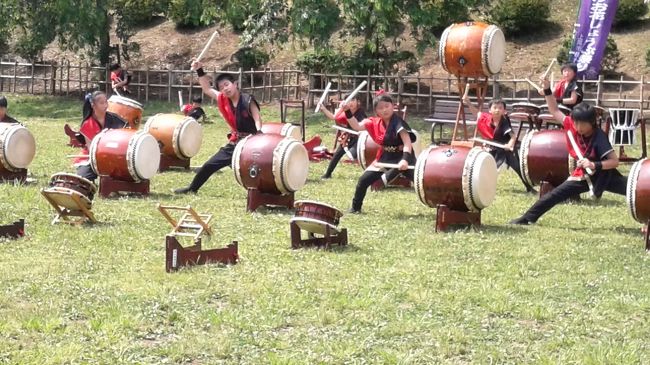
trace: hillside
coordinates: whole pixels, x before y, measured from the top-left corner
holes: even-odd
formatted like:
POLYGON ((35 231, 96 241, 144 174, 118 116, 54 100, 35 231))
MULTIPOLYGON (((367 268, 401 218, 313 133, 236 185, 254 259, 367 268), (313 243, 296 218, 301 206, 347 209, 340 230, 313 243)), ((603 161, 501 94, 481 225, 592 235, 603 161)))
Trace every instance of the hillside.
MULTIPOLYGON (((551 24, 535 32, 518 37, 507 39, 506 61, 501 74, 520 77, 536 75, 544 70, 550 59, 556 55, 564 36, 571 33, 579 5, 579 0, 552 1, 552 11, 551 24)), ((172 22, 162 19, 157 19, 139 29, 132 40, 139 43, 141 48, 140 54, 127 63, 127 67, 136 68, 146 67, 159 68, 181 68, 188 64, 188 60, 198 54, 206 41, 217 27, 189 31, 176 29, 172 22)), ((650 18, 646 17, 635 26, 625 30, 613 30, 612 34, 617 43, 622 59, 619 70, 624 75, 638 78, 642 74, 647 74, 649 70, 645 65, 645 53, 650 43, 650 18)), ((208 53, 204 60, 208 67, 223 67, 229 64, 231 55, 238 49, 239 36, 228 29, 219 28, 220 36, 208 53)), ((297 44, 290 43, 274 53, 270 65, 274 68, 291 67, 297 54, 304 50, 297 44)), ((438 63, 436 51, 429 49, 421 59, 421 75, 445 75, 446 73, 438 63)), ((44 54, 44 59, 75 59, 74 55, 61 52, 52 44, 44 54)), ((111 43, 117 43, 117 39, 114 35, 111 43)), ((336 46, 338 40, 334 39, 332 43, 336 46)), ((408 38, 403 44, 409 45, 408 38)))

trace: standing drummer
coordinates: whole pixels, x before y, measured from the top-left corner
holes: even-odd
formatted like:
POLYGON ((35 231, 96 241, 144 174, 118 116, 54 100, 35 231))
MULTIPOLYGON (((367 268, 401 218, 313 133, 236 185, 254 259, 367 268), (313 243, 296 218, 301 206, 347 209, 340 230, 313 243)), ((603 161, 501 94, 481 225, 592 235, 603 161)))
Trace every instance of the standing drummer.
POLYGON ((193 61, 190 69, 196 70, 203 93, 215 99, 217 103, 222 116, 230 128, 229 141, 214 155, 206 162, 200 168, 189 186, 173 190, 177 194, 196 193, 199 189, 208 179, 213 174, 224 167, 231 165, 232 158, 235 147, 238 141, 249 135, 259 133, 262 124, 259 105, 252 95, 241 93, 232 75, 228 74, 220 74, 216 80, 217 90, 211 88, 209 78, 204 71, 200 62, 193 61))
MULTIPOLYGON (((348 152, 352 160, 358 159, 356 146, 357 144, 358 136, 343 132, 339 136, 340 144, 334 153, 325 173, 322 177, 324 179, 329 179, 340 160, 348 152)), ((347 105, 351 114, 356 120, 361 121, 367 118, 367 116, 361 105, 361 100, 357 94, 347 105)), ((327 118, 335 121, 339 125, 346 128, 351 128, 343 108, 337 115, 335 115, 324 107, 319 108, 327 118)), ((346 99, 349 95, 345 95, 346 99)))
MULTIPOLYGON (((89 146, 96 135, 105 129, 117 129, 127 127, 127 122, 115 114, 107 111, 108 107, 108 102, 106 94, 100 90, 86 95, 83 106, 83 119, 77 138, 83 146, 82 155, 89 155, 89 146)), ((89 180, 94 181, 97 177, 96 173, 92 170, 88 157, 79 157, 74 160, 74 164, 78 175, 89 180)))
POLYGON ((510 120, 506 114, 506 103, 501 99, 496 98, 491 100, 489 104, 489 113, 481 112, 477 107, 472 104, 468 95, 464 95, 463 101, 469 108, 472 113, 477 115, 477 128, 483 138, 505 146, 502 148, 492 146, 490 152, 495 159, 498 168, 504 163, 515 171, 526 188, 526 192, 536 193, 535 189, 523 178, 521 171, 518 157, 514 150, 517 139, 512 129, 510 120))
MULTIPOLYGON (((548 80, 544 78, 543 83, 545 97, 550 112, 557 121, 562 121, 564 129, 572 134, 581 153, 584 158, 577 161, 577 167, 568 179, 540 199, 520 217, 510 221, 510 224, 526 225, 535 223, 541 216, 556 205, 572 196, 589 191, 592 184, 594 194, 598 199, 605 190, 618 194, 626 195, 627 177, 621 175, 616 168, 619 164, 619 160, 609 141, 607 136, 597 125, 595 108, 584 102, 577 105, 571 112, 570 116, 566 116, 559 110, 548 80), (586 169, 591 169, 594 175, 587 175, 586 169)), ((576 154, 571 144, 567 141, 571 156, 575 158, 576 154)))
POLYGON ((0 122, 9 123, 19 123, 19 122, 7 114, 8 101, 7 100, 5 96, 0 96, 0 122))

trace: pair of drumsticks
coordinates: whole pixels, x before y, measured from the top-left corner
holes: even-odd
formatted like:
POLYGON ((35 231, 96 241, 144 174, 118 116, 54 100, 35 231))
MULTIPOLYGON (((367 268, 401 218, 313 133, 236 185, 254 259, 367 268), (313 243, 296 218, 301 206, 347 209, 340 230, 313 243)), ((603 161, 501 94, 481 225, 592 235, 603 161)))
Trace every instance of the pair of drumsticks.
MULTIPOLYGON (((551 62, 544 73, 542 79, 546 79, 547 78, 549 73, 551 70, 552 66, 556 63, 556 59, 554 57, 551 61, 551 62)), ((528 78, 525 78, 526 83, 527 82, 533 87, 537 90, 541 92, 543 89, 543 88, 532 81, 528 78)))

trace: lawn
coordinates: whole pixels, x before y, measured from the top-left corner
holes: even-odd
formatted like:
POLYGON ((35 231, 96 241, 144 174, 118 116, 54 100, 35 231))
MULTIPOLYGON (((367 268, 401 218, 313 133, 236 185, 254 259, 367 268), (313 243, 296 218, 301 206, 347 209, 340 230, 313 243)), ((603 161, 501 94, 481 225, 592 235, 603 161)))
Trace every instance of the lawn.
MULTIPOLYGON (((180 171, 157 174, 151 181, 152 194, 146 198, 94 199, 93 210, 100 223, 80 226, 50 225, 54 212, 39 193, 54 172, 73 171, 66 156, 77 152, 66 145, 63 124, 79 125, 81 101, 57 98, 10 96, 10 112, 29 128, 37 140, 37 154, 29 170, 37 182, 23 186, 0 184, 0 224, 26 218, 26 238, 0 241, 0 363, 15 364, 162 364, 261 364, 367 363, 410 364, 439 363, 650 364, 650 299, 649 254, 644 251, 640 226, 628 213, 624 197, 606 193, 600 201, 589 200, 557 206, 532 227, 506 225, 534 202, 512 171, 501 171, 495 202, 483 212, 481 230, 461 229, 446 233, 434 233, 435 210, 421 204, 413 190, 393 189, 367 194, 363 215, 345 215, 340 224, 349 230, 350 246, 335 250, 290 249, 289 222, 293 212, 283 209, 263 209, 253 214, 245 212, 246 193, 228 168, 214 175, 197 195, 174 196, 171 189, 187 185, 194 173, 180 171), (239 242, 240 263, 232 266, 205 265, 166 274, 164 267, 164 236, 172 229, 155 208, 158 203, 193 206, 198 212, 214 214, 214 237, 205 248, 222 247, 234 239, 239 242)), ((350 164, 340 164, 331 180, 320 181, 327 163, 311 163, 308 182, 295 198, 321 201, 348 210, 360 168, 350 164)), ((205 125, 203 147, 191 164, 199 165, 225 143, 226 128, 213 106, 207 112, 214 123, 205 125)), ((318 133, 330 147, 334 135, 324 117, 308 116, 308 137, 318 133)), ((174 104, 152 103, 145 106, 145 115, 176 110, 174 104)), ((278 120, 278 105, 262 106, 265 121, 278 120)), ((426 136, 426 127, 414 119, 412 123, 426 136)), ((620 168, 626 175, 630 165, 620 168)))

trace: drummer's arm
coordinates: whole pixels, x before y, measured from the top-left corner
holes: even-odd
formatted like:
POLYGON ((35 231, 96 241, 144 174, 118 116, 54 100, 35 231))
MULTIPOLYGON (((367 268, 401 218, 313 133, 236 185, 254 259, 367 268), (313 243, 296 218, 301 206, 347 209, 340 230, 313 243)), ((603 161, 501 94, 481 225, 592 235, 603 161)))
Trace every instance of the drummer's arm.
POLYGON ((365 126, 366 122, 370 120, 366 119, 365 119, 360 122, 355 118, 357 117, 351 116, 353 117, 347 119, 348 122, 351 128, 357 131, 363 131, 366 129, 365 126))
MULTIPOLYGON (((549 112, 554 118, 556 120, 561 123, 564 121, 565 115, 559 109, 555 97, 552 92, 548 95, 545 95, 545 99, 548 106, 549 112)), ((542 82, 543 89, 548 91, 544 93, 547 94, 550 90, 550 82, 548 79, 544 79, 542 82)))
POLYGON ((406 129, 401 129, 399 135, 403 143, 403 156, 399 163, 399 169, 404 170, 408 169, 408 161, 405 155, 413 153, 412 145, 410 136, 406 129))
MULTIPOLYGON (((211 87, 210 82, 210 77, 206 74, 202 74, 204 75, 198 77, 198 81, 201 86, 203 93, 211 97, 216 100, 218 99, 219 92, 211 87)), ((191 65, 191 70, 196 71, 201 68, 202 71, 202 63, 193 61, 191 65)))
POLYGON ((251 102, 250 105, 250 111, 251 115, 255 122, 256 129, 257 131, 261 131, 262 126, 262 122, 261 115, 259 108, 256 102, 251 102))
POLYGON ((578 97, 576 90, 573 90, 569 98, 566 98, 562 99, 562 103, 566 105, 574 105, 577 103, 578 97))
POLYGON ((462 100, 463 102, 468 108, 472 114, 476 115, 477 119, 480 117, 480 110, 474 105, 471 102, 469 95, 465 95, 462 100))
POLYGON ((506 149, 513 152, 516 141, 517 141, 515 133, 512 131, 510 131, 509 136, 510 134, 510 139, 508 143, 506 145, 506 149))

